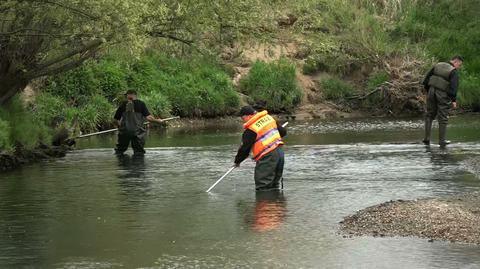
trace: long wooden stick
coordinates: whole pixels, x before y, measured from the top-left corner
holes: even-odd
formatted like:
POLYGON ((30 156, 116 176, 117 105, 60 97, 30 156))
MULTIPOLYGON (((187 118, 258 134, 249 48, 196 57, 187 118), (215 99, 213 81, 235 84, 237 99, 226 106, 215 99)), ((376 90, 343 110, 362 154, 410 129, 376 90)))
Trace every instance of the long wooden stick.
MULTIPOLYGON (((80 135, 76 137, 74 137, 74 139, 81 138, 89 137, 92 136, 107 133, 118 131, 118 128, 113 128, 115 129, 111 129, 97 132, 83 135, 80 135)), ((181 118, 177 116, 174 117, 166 118, 161 121, 166 121, 174 119, 181 118)), ((143 124, 147 124, 150 122, 146 122, 143 124)))

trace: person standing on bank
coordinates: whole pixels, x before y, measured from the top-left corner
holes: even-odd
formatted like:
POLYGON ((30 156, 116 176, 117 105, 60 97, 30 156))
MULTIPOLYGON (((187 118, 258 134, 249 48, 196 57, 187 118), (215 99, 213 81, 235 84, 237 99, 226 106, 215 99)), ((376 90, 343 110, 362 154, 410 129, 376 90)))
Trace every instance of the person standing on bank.
POLYGON ((426 145, 430 144, 431 129, 433 120, 434 120, 436 116, 439 124, 439 145, 443 147, 450 143, 450 141, 446 140, 446 132, 450 107, 454 109, 457 107, 456 101, 456 97, 458 85, 458 70, 463 63, 463 58, 460 56, 454 56, 448 63, 444 62, 437 63, 427 74, 422 84, 428 92, 427 97, 427 104, 425 122, 425 135, 422 142, 426 145))
POLYGON ((256 162, 255 172, 254 175, 256 190, 259 191, 278 189, 283 176, 284 160, 284 154, 281 148, 283 144, 282 137, 286 136, 286 129, 280 125, 265 111, 258 112, 250 106, 243 106, 240 111, 241 118, 244 123, 243 126, 245 130, 242 136, 242 144, 238 150, 237 154, 234 161, 235 166, 239 167, 241 162, 248 158, 250 151, 252 152, 252 157, 256 162))
POLYGON ((120 105, 116 111, 114 117, 118 122, 118 142, 115 149, 115 153, 118 155, 122 155, 128 148, 130 141, 135 156, 142 156, 145 152, 144 148, 145 140, 145 128, 144 124, 145 120, 160 123, 164 120, 154 118, 148 110, 144 102, 137 99, 137 95, 135 90, 130 89, 126 93, 127 100, 120 105))

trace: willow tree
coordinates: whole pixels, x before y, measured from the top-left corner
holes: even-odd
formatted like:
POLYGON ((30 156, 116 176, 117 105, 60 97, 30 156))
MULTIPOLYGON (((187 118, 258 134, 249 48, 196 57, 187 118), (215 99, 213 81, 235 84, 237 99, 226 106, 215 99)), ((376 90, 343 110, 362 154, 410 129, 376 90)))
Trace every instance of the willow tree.
POLYGON ((134 28, 131 27, 135 20, 142 11, 140 7, 128 5, 129 1, 106 0, 84 0, 80 1, 72 0, 20 0, 16 1, 4 0, 0 4, 0 104, 3 104, 29 83, 34 78, 66 71, 78 66, 88 58, 93 56, 106 41, 118 40, 122 38, 128 38, 134 28))
POLYGON ((230 41, 239 35, 255 33, 258 28, 254 26, 261 18, 261 0, 241 0, 237 1, 227 0, 214 1, 204 0, 181 0, 177 1, 169 0, 1 0, 0 5, 0 105, 5 103, 35 78, 64 72, 79 66, 86 60, 98 54, 99 50, 106 46, 118 44, 132 48, 141 48, 146 40, 152 38, 162 38, 188 46, 207 47, 224 42, 226 36, 230 41))

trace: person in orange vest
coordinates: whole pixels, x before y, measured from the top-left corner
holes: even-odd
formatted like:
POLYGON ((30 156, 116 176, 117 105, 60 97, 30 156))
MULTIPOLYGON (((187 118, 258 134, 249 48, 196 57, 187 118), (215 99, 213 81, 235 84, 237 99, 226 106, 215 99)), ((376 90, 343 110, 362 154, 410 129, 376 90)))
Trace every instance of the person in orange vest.
POLYGON ((252 157, 256 162, 255 173, 254 175, 256 190, 259 191, 275 189, 279 189, 279 185, 282 180, 284 164, 284 154, 281 147, 284 144, 282 139, 287 133, 285 128, 281 126, 265 111, 258 112, 250 106, 245 106, 240 109, 240 114, 244 124, 243 126, 245 130, 242 136, 242 144, 238 150, 237 154, 234 161, 236 167, 249 156, 252 151, 252 157))

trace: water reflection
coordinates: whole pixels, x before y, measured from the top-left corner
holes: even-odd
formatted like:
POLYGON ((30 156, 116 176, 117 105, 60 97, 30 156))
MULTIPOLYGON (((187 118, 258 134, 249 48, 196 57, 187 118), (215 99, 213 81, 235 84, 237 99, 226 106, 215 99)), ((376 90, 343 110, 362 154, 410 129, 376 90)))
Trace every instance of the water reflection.
POLYGON ((137 178, 135 179, 141 178, 145 178, 145 157, 136 155, 131 156, 124 154, 120 155, 116 155, 118 160, 119 167, 120 167, 119 171, 121 172, 118 177, 122 179, 137 178))
POLYGON ((268 191, 256 192, 255 199, 255 203, 253 208, 249 208, 245 211, 247 212, 244 216, 245 223, 254 231, 259 232, 266 232, 274 230, 280 227, 284 221, 286 214, 286 199, 282 190, 272 190, 268 191))
POLYGON ((119 172, 118 176, 119 180, 119 186, 121 187, 122 193, 126 195, 129 201, 143 201, 148 194, 151 189, 151 181, 147 177, 146 173, 147 169, 144 156, 137 156, 135 155, 131 156, 123 154, 125 155, 119 155, 117 156, 119 168, 119 172))
POLYGON ((431 163, 435 166, 439 166, 442 167, 450 165, 457 165, 461 160, 461 155, 457 154, 456 155, 455 149, 452 149, 448 147, 433 147, 429 145, 425 146, 426 150, 425 152, 429 154, 431 163))

